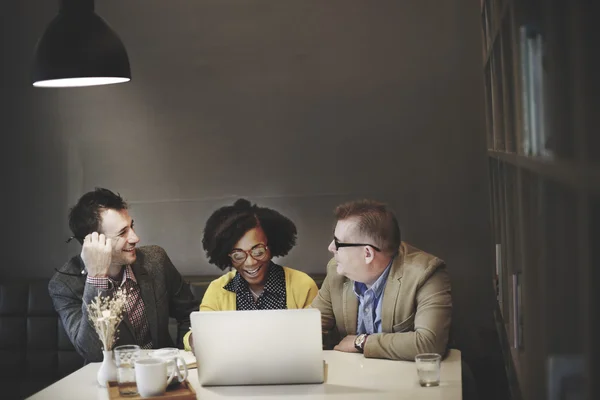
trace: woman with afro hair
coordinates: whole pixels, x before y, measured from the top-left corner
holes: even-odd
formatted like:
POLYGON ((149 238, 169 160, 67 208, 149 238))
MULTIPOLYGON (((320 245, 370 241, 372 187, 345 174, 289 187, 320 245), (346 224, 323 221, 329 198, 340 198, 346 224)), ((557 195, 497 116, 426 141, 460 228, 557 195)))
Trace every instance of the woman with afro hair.
MULTIPOLYGON (((287 255, 296 243, 297 230, 295 225, 291 220, 274 210, 251 204, 247 199, 239 199, 231 206, 221 207, 211 215, 205 225, 202 243, 209 262, 224 270, 232 266, 233 270, 211 282, 205 293, 200 306, 200 311, 291 309, 307 308, 318 293, 318 287, 312 278, 303 272, 275 264, 271 258, 287 255)), ((185 349, 190 351, 191 332, 184 339, 185 349)))

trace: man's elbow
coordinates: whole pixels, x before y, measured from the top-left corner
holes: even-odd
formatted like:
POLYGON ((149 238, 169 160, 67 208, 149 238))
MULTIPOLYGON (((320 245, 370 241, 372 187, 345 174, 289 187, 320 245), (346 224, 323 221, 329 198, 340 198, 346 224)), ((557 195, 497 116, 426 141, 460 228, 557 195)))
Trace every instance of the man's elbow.
POLYGON ((102 348, 95 349, 91 349, 90 342, 86 339, 86 335, 82 334, 80 330, 77 330, 78 334, 75 336, 70 338, 72 344, 78 354, 84 359, 86 363, 93 362, 98 362, 102 361, 102 348))
POLYGON ((436 334, 435 332, 425 329, 417 329, 415 333, 415 338, 417 354, 426 353, 433 353, 444 354, 446 350, 447 342, 447 336, 445 335, 436 334))
POLYGON ((99 351, 90 351, 90 349, 82 346, 83 345, 78 344, 74 344, 75 349, 80 356, 84 359, 86 363, 93 362, 101 362, 102 360, 102 353, 99 351))

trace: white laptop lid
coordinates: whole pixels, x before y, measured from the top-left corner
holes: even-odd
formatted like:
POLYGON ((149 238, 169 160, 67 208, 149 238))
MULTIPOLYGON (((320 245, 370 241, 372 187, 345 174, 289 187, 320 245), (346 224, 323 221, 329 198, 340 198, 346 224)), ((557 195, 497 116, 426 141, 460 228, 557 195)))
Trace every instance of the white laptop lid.
POLYGON ((319 309, 295 309, 291 310, 223 311, 191 312, 191 321, 195 354, 198 366, 198 376, 200 384, 205 386, 222 385, 322 383, 324 379, 324 367, 322 351, 321 318, 319 309))

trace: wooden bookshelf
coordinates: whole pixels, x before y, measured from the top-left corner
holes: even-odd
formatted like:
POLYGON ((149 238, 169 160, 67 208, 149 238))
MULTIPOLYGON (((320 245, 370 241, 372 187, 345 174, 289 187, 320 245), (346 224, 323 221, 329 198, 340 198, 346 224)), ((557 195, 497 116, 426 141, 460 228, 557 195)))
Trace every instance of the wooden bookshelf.
POLYGON ((600 194, 600 165, 588 163, 578 163, 567 160, 552 160, 542 157, 533 157, 502 151, 488 150, 489 157, 518 167, 529 171, 550 180, 556 181, 566 185, 570 186, 575 190, 580 190, 596 194, 600 194))
POLYGON ((496 264, 490 268, 497 294, 498 306, 494 316, 502 346, 513 399, 600 399, 599 376, 599 292, 596 287, 600 278, 594 247, 600 240, 600 137, 596 131, 599 91, 597 44, 592 38, 597 37, 599 6, 584 0, 482 0, 481 4, 483 73, 485 81, 486 132, 490 183, 490 206, 496 264))

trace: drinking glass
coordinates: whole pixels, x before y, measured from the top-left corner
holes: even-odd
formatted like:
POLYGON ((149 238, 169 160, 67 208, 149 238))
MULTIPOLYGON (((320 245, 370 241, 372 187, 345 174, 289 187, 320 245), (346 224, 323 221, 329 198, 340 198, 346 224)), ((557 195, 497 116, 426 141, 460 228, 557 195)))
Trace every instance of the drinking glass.
POLYGON ((115 359, 117 367, 118 387, 120 395, 125 397, 128 396, 134 396, 138 394, 135 376, 135 362, 140 356, 140 347, 136 345, 122 345, 124 346, 119 346, 114 349, 115 359))
POLYGON ((419 382, 422 387, 428 387, 439 386, 440 380, 441 355, 436 353, 424 353, 416 355, 415 360, 419 382))

